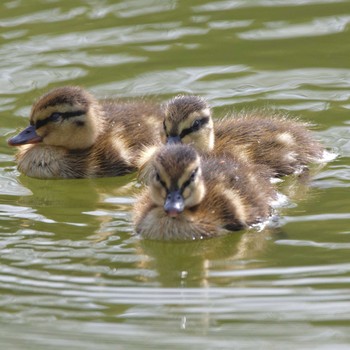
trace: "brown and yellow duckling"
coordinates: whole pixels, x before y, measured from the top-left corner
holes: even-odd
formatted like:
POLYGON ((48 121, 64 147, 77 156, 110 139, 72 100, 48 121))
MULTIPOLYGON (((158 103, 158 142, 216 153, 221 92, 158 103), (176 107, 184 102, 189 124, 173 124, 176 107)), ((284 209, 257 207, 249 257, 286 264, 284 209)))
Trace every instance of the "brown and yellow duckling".
POLYGON ((143 147, 159 143, 159 132, 163 118, 160 106, 141 100, 137 102, 129 102, 106 100, 98 100, 84 89, 74 86, 65 86, 53 90, 42 96, 32 107, 29 126, 17 135, 8 140, 8 145, 20 147, 16 157, 18 168, 22 173, 32 177, 49 179, 54 178, 86 178, 116 176, 125 174, 136 170, 136 158, 143 147))
POLYGON ((206 101, 198 96, 188 96, 180 95, 169 101, 165 106, 165 117, 162 134, 163 143, 175 143, 179 142, 193 145, 199 152, 208 152, 218 155, 226 153, 241 157, 252 162, 267 165, 275 172, 275 176, 281 176, 299 172, 306 168, 309 163, 322 158, 324 150, 321 144, 315 140, 309 129, 309 124, 293 119, 289 119, 280 114, 268 115, 263 112, 253 112, 220 119, 213 121, 210 107, 206 101))
POLYGON ((271 173, 267 167, 249 164, 238 160, 207 156, 200 157, 193 147, 186 145, 165 145, 157 151, 152 160, 150 176, 148 184, 136 202, 134 209, 134 221, 137 233, 148 239, 169 240, 190 240, 216 236, 225 232, 243 229, 266 220, 271 215, 271 208, 270 203, 276 198, 276 193, 270 182, 271 173))

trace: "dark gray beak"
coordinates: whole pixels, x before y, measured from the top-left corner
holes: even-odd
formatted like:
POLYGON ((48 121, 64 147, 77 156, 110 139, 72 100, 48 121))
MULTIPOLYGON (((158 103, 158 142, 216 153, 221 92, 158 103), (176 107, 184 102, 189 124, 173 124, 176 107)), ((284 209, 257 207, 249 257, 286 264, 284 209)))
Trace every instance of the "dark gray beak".
POLYGON ((179 190, 175 190, 175 191, 170 192, 167 196, 164 206, 164 209, 167 214, 171 217, 175 217, 179 215, 183 211, 185 206, 183 197, 179 190))
POLYGON ((42 141, 42 138, 38 135, 37 134, 34 126, 30 125, 25 129, 15 136, 11 138, 7 141, 9 146, 18 146, 26 144, 30 144, 37 143, 42 141))
POLYGON ((170 144, 177 144, 182 143, 181 138, 178 136, 170 136, 167 138, 167 142, 165 143, 170 144))

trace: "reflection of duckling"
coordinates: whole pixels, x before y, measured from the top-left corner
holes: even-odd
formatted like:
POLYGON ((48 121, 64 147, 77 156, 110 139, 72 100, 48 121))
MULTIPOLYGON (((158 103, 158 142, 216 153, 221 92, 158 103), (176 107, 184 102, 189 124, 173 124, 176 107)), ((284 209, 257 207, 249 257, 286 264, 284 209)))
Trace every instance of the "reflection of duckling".
POLYGON ((254 166, 230 159, 211 157, 200 158, 194 148, 186 145, 167 145, 159 150, 153 159, 151 174, 149 181, 150 185, 139 198, 134 207, 136 231, 148 239, 169 239, 180 240, 201 238, 219 235, 224 230, 238 230, 266 219, 270 214, 269 202, 274 198, 275 192, 269 181, 271 174, 264 166, 254 166))
POLYGON ((142 147, 160 142, 156 135, 162 120, 160 108, 144 101, 134 102, 114 102, 110 100, 97 101, 91 94, 79 87, 68 86, 55 89, 43 96, 33 105, 30 118, 30 126, 17 135, 8 140, 10 146, 20 146, 20 150, 16 156, 19 170, 29 176, 40 178, 74 178, 115 176, 125 174, 135 170, 136 164, 136 158, 142 147))
POLYGON ((268 116, 261 112, 223 118, 213 122, 209 105, 201 98, 197 96, 178 96, 168 102, 165 109, 164 129, 162 133, 163 142, 173 143, 180 142, 193 145, 198 151, 209 152, 213 151, 216 155, 224 153, 232 153, 253 162, 268 165, 279 176, 290 174, 301 171, 312 161, 322 158, 323 148, 318 142, 314 140, 308 128, 309 124, 289 119, 284 116, 276 115, 268 116))

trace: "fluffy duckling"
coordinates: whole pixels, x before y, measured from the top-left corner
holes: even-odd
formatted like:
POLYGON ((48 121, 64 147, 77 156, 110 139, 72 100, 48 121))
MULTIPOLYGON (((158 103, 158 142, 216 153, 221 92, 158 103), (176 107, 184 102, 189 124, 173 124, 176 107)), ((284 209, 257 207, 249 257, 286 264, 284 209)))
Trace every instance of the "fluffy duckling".
POLYGON ((135 171, 137 154, 146 146, 150 146, 154 143, 159 143, 158 133, 160 129, 163 118, 160 107, 143 101, 129 102, 106 100, 99 101, 87 91, 78 86, 65 86, 53 90, 42 96, 32 107, 29 126, 17 135, 8 140, 9 146, 18 146, 19 150, 16 156, 19 170, 28 176, 47 179, 54 178, 86 178, 116 176, 135 171))
POLYGON ((275 172, 275 176, 281 176, 299 172, 306 168, 309 163, 322 158, 324 150, 320 143, 315 140, 308 128, 310 124, 291 119, 281 115, 267 115, 261 112, 254 112, 231 117, 227 117, 213 121, 210 107, 205 100, 197 96, 184 96, 180 95, 169 101, 165 107, 165 119, 163 125, 162 137, 163 143, 175 143, 180 142, 193 145, 199 152, 212 152, 217 155, 225 153, 237 155, 249 161, 267 165, 275 172))
POLYGON ((201 158, 193 147, 186 145, 165 145, 157 152, 152 160, 149 184, 137 200, 134 209, 134 221, 137 233, 148 239, 169 240, 191 240, 221 235, 226 230, 232 231, 242 229, 263 221, 271 214, 270 202, 275 198, 276 194, 269 180, 271 175, 267 167, 256 165, 251 165, 238 160, 206 156, 201 158))

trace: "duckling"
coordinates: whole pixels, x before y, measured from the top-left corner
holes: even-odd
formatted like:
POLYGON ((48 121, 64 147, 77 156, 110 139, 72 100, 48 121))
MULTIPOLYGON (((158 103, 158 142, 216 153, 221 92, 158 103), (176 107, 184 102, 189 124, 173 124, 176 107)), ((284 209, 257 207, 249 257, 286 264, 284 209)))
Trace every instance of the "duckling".
POLYGON ((9 146, 18 146, 19 150, 16 156, 19 171, 29 176, 43 179, 60 178, 87 178, 116 176, 125 174, 136 170, 136 158, 143 147, 161 142, 158 136, 163 118, 160 106, 143 101, 132 102, 105 100, 98 101, 92 94, 78 86, 63 86, 50 91, 41 97, 32 107, 29 126, 17 135, 8 140, 9 146))
POLYGON ((254 112, 223 118, 213 121, 210 107, 206 101, 200 97, 192 95, 186 96, 180 95, 169 101, 165 106, 165 116, 161 138, 164 143, 175 143, 180 142, 193 145, 200 152, 210 152, 217 155, 227 153, 242 157, 249 161, 269 166, 275 173, 277 177, 294 173, 298 173, 305 169, 310 162, 318 160, 322 158, 324 150, 321 144, 315 140, 309 130, 309 124, 278 114, 268 115, 264 112, 254 112))
POLYGON ((268 167, 257 165, 251 165, 238 159, 234 161, 232 158, 205 156, 201 157, 195 149, 189 145, 175 144, 162 146, 155 154, 151 162, 152 168, 148 184, 136 201, 134 208, 134 221, 136 232, 149 239, 162 240, 191 240, 217 236, 227 231, 233 231, 243 229, 267 219, 271 213, 270 203, 276 198, 276 193, 269 180, 271 175, 268 167))

